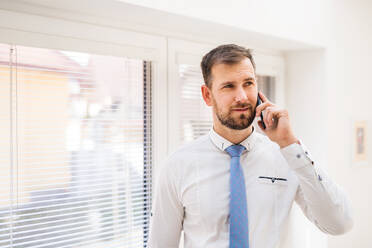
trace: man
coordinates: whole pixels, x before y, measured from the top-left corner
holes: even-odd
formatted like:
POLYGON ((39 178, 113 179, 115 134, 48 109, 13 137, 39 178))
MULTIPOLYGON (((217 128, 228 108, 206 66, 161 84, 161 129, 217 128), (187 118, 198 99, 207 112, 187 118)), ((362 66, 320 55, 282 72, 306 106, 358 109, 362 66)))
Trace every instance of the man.
POLYGON ((288 112, 272 103, 260 92, 262 103, 257 106, 258 94, 254 61, 250 51, 237 45, 223 45, 214 49, 204 56, 201 65, 205 84, 201 88, 203 98, 206 104, 213 108, 213 127, 209 133, 181 148, 169 157, 158 178, 150 223, 150 231, 148 244, 150 248, 173 248, 178 247, 181 230, 185 233, 184 248, 232 248, 272 248, 278 245, 280 235, 294 200, 300 205, 306 217, 324 232, 335 235, 344 233, 351 229, 353 224, 349 202, 343 192, 310 157, 306 149, 291 129, 288 112), (261 120, 257 123, 266 135, 262 135, 253 129, 252 122, 262 113, 265 129, 261 120))

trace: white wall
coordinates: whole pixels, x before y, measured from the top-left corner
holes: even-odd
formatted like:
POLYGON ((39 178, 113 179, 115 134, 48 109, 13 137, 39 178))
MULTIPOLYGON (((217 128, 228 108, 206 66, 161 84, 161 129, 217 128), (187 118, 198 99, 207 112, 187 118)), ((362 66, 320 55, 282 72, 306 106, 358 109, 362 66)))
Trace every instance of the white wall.
POLYGON ((282 1, 268 0, 264 1, 260 0, 235 0, 231 1, 213 0, 176 0, 123 0, 121 1, 157 9, 172 13, 183 15, 222 24, 229 25, 251 31, 268 34, 279 37, 284 37, 293 40, 303 41, 313 44, 323 44, 325 30, 323 26, 327 17, 326 8, 326 1, 318 0, 307 1, 305 0, 280 0, 282 1))
POLYGON ((371 13, 372 5, 371 1, 343 1, 342 4, 335 5, 330 19, 332 30, 327 48, 326 77, 327 77, 328 139, 329 143, 328 156, 330 172, 334 177, 344 188, 349 195, 353 203, 355 224, 351 232, 343 236, 329 238, 329 247, 357 247, 363 248, 372 247, 371 231, 372 214, 369 207, 372 206, 372 195, 370 191, 372 184, 370 179, 372 172, 372 138, 371 134, 372 126, 371 120, 372 114, 371 103, 370 103, 372 88, 370 72, 372 53, 372 33, 371 29, 372 21, 371 13), (368 148, 369 154, 368 167, 362 168, 351 166, 351 119, 362 119, 369 120, 368 148))
MULTIPOLYGON (((286 105, 291 117, 291 121, 295 133, 310 150, 313 157, 323 168, 328 169, 327 158, 327 116, 325 83, 325 55, 324 50, 320 50, 314 51, 308 51, 288 52, 286 55, 286 66, 287 70, 286 85, 286 105)), ((295 204, 289 220, 290 226, 281 247, 317 247, 327 247, 327 239, 326 235, 317 230, 313 224, 306 220, 300 208, 295 204)))

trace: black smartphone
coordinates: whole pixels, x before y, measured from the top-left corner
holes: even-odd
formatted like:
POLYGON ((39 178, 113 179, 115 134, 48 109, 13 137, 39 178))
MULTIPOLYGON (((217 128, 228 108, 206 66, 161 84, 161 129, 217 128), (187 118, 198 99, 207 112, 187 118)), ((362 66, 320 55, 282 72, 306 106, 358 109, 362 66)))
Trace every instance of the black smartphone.
MULTIPOLYGON (((266 129, 266 126, 263 120, 263 113, 261 110, 260 116, 262 124, 264 129, 266 129)), ((258 93, 257 102, 257 106, 256 107, 260 105, 262 103, 262 99, 260 97, 258 93)))

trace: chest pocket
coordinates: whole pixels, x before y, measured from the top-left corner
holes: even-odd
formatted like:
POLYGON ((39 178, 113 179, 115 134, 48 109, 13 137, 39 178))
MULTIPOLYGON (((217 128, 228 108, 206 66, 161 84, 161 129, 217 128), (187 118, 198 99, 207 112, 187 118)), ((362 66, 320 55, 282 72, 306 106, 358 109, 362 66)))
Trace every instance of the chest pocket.
POLYGON ((263 174, 256 177, 257 186, 258 186, 262 194, 262 203, 265 203, 261 206, 263 209, 263 211, 270 211, 275 221, 275 225, 279 226, 282 221, 285 217, 288 211, 290 203, 288 199, 289 187, 289 182, 290 178, 286 175, 279 175, 275 173, 270 174, 263 174))

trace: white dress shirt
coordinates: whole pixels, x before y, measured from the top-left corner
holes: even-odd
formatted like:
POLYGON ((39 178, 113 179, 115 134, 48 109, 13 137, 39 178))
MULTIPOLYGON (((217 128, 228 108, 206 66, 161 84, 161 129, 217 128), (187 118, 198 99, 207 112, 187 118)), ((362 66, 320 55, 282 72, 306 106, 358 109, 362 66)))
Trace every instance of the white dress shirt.
MULTIPOLYGON (((345 194, 310 157, 305 147, 296 143, 281 149, 278 145, 262 134, 253 131, 250 136, 241 143, 246 149, 241 156, 241 165, 245 176, 249 229, 249 242, 250 248, 273 248, 277 246, 284 225, 294 201, 298 203, 307 218, 311 221, 323 232, 336 235, 341 234, 351 229, 353 223, 350 204, 345 194)), ((182 147, 168 158, 157 179, 150 222, 150 229, 148 243, 148 248, 178 248, 181 230, 184 230, 184 248, 229 248, 229 205, 230 155, 223 150, 233 144, 220 136, 212 129, 209 133, 182 147)))

